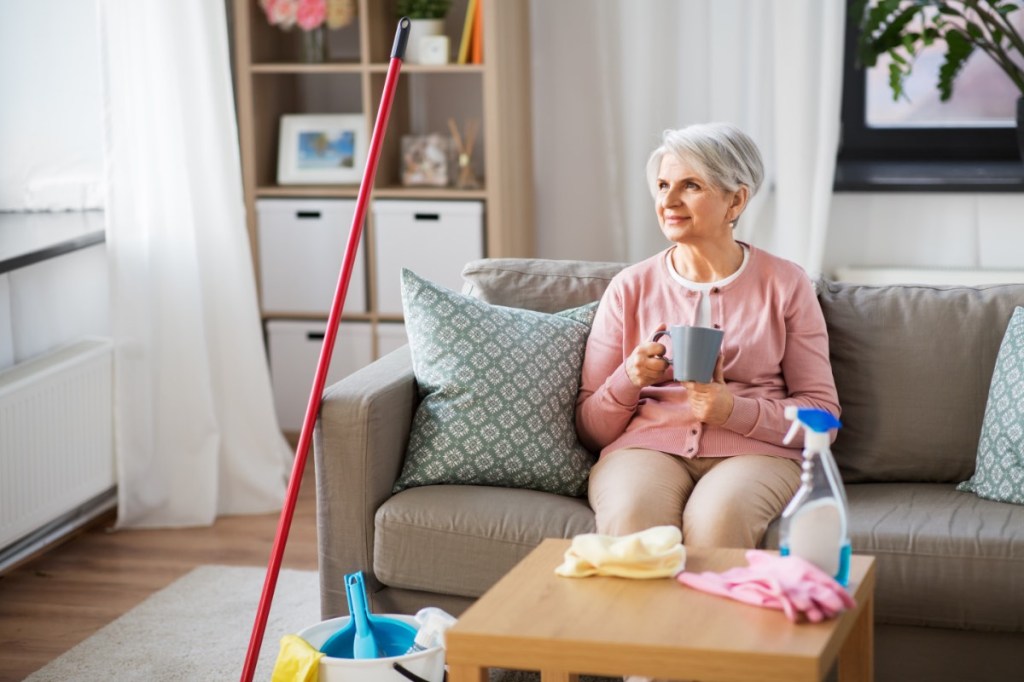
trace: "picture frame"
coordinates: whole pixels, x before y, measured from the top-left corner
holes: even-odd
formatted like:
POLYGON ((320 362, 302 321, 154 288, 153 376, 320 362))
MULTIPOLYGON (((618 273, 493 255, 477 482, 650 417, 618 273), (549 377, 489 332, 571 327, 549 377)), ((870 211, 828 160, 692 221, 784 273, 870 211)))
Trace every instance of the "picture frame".
POLYGON ((279 185, 302 184, 359 184, 366 163, 369 137, 366 118, 363 114, 285 114, 280 119, 278 154, 277 181, 279 185))
POLYGON ((454 179, 454 150, 452 138, 437 133, 427 135, 404 135, 401 140, 402 154, 402 185, 407 186, 424 186, 445 187, 450 185, 454 179))

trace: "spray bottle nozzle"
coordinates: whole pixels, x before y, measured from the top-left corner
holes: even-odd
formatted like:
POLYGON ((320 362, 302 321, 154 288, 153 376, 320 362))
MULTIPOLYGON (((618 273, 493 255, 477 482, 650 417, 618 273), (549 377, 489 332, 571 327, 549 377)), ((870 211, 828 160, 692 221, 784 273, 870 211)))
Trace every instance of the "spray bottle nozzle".
POLYGON ((816 433, 826 433, 832 429, 837 429, 841 427, 841 423, 837 418, 827 411, 814 408, 805 408, 791 405, 786 407, 784 414, 786 418, 793 421, 792 425, 785 437, 783 442, 787 444, 793 440, 801 426, 816 433))

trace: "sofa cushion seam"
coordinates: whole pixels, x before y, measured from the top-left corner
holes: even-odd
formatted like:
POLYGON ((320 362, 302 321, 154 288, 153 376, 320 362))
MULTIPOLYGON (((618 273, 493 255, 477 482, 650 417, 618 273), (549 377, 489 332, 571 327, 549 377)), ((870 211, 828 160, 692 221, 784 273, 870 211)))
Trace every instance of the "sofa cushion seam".
POLYGON ((500 542, 506 544, 534 548, 539 543, 533 543, 521 541, 508 540, 503 538, 496 538, 460 531, 434 528, 427 526, 397 520, 387 522, 381 525, 403 526, 403 527, 444 534, 483 540, 490 542, 500 542))
POLYGON ((964 554, 960 555, 950 554, 944 554, 925 552, 917 552, 882 550, 871 550, 861 551, 854 548, 854 553, 865 553, 875 556, 883 555, 888 556, 922 557, 927 558, 950 559, 979 559, 987 561, 997 561, 1017 563, 1024 563, 1024 557, 1020 558, 1014 557, 992 557, 980 555, 974 555, 964 554))

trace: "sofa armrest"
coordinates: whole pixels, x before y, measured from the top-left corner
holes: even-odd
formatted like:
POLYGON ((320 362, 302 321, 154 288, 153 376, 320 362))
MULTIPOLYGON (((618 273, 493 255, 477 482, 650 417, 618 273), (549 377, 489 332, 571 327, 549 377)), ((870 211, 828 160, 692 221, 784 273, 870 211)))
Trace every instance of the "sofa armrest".
POLYGON ((377 509, 391 496, 392 487, 400 474, 417 399, 409 350, 407 345, 325 389, 314 435, 319 570, 321 589, 321 612, 324 619, 347 613, 343 576, 358 570, 363 571, 370 594, 382 588, 373 571, 374 519, 377 509))

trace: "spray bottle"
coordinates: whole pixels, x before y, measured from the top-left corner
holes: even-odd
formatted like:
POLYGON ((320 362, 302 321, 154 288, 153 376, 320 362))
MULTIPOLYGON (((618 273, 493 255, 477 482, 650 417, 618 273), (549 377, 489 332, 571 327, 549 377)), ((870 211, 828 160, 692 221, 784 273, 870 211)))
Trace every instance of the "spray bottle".
POLYGON ((838 469, 830 450, 829 430, 840 428, 841 422, 825 410, 787 406, 784 416, 794 422, 783 442, 790 443, 802 426, 804 430, 804 444, 801 486, 783 513, 780 530, 780 554, 784 556, 791 554, 804 558, 834 577, 844 587, 848 583, 851 548, 848 533, 848 507, 845 492, 838 469))

